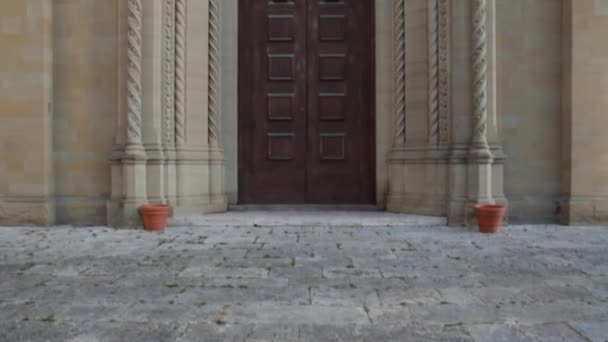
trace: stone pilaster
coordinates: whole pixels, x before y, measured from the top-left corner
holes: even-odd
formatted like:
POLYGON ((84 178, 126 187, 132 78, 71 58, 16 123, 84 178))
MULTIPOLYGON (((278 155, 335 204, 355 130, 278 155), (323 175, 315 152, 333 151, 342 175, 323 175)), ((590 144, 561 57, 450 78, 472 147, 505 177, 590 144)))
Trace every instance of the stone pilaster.
POLYGON ((185 205, 183 197, 188 190, 186 166, 183 160, 186 157, 184 151, 186 143, 186 44, 186 24, 187 26, 186 10, 187 0, 176 0, 175 17, 175 62, 174 66, 175 70, 175 117, 175 135, 176 157, 176 172, 177 180, 176 195, 176 205, 185 205))
POLYGON ((224 153, 221 144, 220 134, 221 130, 220 125, 221 120, 220 117, 221 110, 220 105, 220 91, 221 87, 220 80, 220 70, 221 66, 220 61, 220 31, 221 8, 219 0, 209 0, 208 49, 208 97, 209 161, 209 211, 222 211, 226 209, 227 205, 227 201, 224 181, 225 167, 224 153))
POLYGON ((405 0, 394 0, 393 17, 393 47, 394 69, 394 104, 395 122, 394 145, 399 146, 405 144, 406 112, 406 35, 405 0))
POLYGON ((450 129, 450 25, 451 21, 450 19, 451 13, 450 0, 438 0, 437 35, 437 65, 438 69, 437 73, 438 81, 437 79, 438 94, 437 94, 439 122, 439 141, 440 145, 446 145, 450 142, 450 137, 449 133, 450 129))
POLYGON ((0 98, 0 225, 31 224, 45 225, 55 223, 54 188, 53 131, 53 3, 49 1, 24 2, 20 1, 2 2, 0 14, 0 45, 4 49, 0 61, 0 73, 1 77, 0 98))
POLYGON ((608 29, 608 8, 604 1, 578 0, 563 0, 562 49, 562 157, 561 176, 562 199, 560 207, 561 221, 565 224, 608 224, 608 140, 605 132, 608 125, 608 115, 605 110, 608 106, 608 83, 604 74, 608 67, 608 48, 605 35, 608 29))
POLYGON ((115 226, 140 226, 137 208, 142 204, 150 202, 169 202, 177 215, 194 214, 226 210, 227 206, 224 188, 224 158, 220 140, 220 45, 219 34, 220 14, 218 0, 169 0, 145 2, 141 0, 130 0, 121 7, 121 34, 125 42, 120 56, 126 61, 119 71, 122 93, 121 109, 118 115, 116 146, 112 155, 112 193, 108 208, 108 222, 115 226))
POLYGON ((439 36, 438 32, 439 26, 439 0, 429 0, 427 11, 428 16, 427 20, 428 50, 428 64, 427 68, 428 76, 428 92, 427 96, 428 102, 428 142, 429 146, 436 146, 439 142, 440 129, 439 108, 439 36))
POLYGON ((164 55, 163 66, 163 115, 162 124, 163 136, 163 144, 165 157, 164 188, 166 202, 173 206, 177 205, 177 192, 176 141, 175 127, 176 103, 176 30, 176 26, 177 0, 165 0, 164 4, 163 25, 163 51, 164 55))
POLYGON ((492 158, 487 138, 488 104, 488 93, 487 70, 488 66, 487 39, 487 0, 472 0, 471 11, 472 24, 471 27, 471 51, 472 59, 471 63, 472 77, 472 137, 469 149, 469 158, 476 163, 489 164, 492 158))
POLYGON ((108 224, 123 227, 136 227, 141 225, 138 207, 147 202, 146 162, 147 156, 143 145, 142 122, 142 76, 143 54, 143 0, 130 0, 120 6, 121 22, 120 34, 124 45, 124 50, 121 54, 125 61, 120 77, 122 93, 120 111, 124 110, 124 115, 120 112, 118 119, 116 145, 111 159, 112 177, 112 194, 108 206, 108 224))
POLYGON ((142 83, 142 123, 143 143, 147 157, 146 169, 147 181, 147 200, 152 203, 166 203, 166 162, 163 127, 167 125, 164 115, 165 108, 164 104, 165 98, 163 94, 165 83, 163 69, 166 54, 164 50, 165 44, 165 32, 163 24, 165 20, 165 4, 168 0, 147 2, 143 12, 143 38, 146 53, 142 57, 142 68, 143 72, 142 83))
POLYGON ((122 158, 128 160, 145 160, 146 157, 142 142, 142 90, 143 38, 143 5, 142 0, 128 0, 127 5, 127 77, 126 81, 127 85, 127 111, 126 144, 122 158))
POLYGON ((175 212, 179 215, 224 211, 227 207, 224 185, 224 159, 220 136, 221 109, 220 104, 220 3, 216 0, 197 1, 191 0, 176 0, 176 43, 175 74, 175 127, 177 158, 177 206, 175 212))
POLYGON ((389 188, 386 207, 389 211, 435 215, 445 215, 447 182, 445 177, 447 153, 445 141, 449 136, 444 132, 449 122, 448 80, 449 48, 449 3, 445 1, 431 0, 426 2, 427 6, 423 8, 411 2, 401 0, 395 2, 393 7, 394 119, 394 140, 389 162, 389 188), (408 41, 427 43, 426 56, 418 50, 408 49, 408 41), (426 63, 426 81, 421 76, 420 67, 426 63), (416 136, 418 126, 421 130, 426 127, 425 137, 416 136), (420 104, 426 93, 426 106, 420 104), (421 123, 422 117, 427 122, 421 123))
POLYGON ((502 149, 498 141, 498 131, 496 122, 495 99, 495 15, 494 0, 471 0, 471 83, 472 105, 471 128, 471 141, 469 145, 467 157, 467 190, 468 204, 465 209, 465 224, 472 226, 476 225, 473 205, 481 203, 496 203, 498 198, 501 204, 506 204, 502 187, 502 149), (492 135, 495 145, 493 149, 498 152, 499 158, 494 157, 489 141, 489 125, 492 129, 492 135))

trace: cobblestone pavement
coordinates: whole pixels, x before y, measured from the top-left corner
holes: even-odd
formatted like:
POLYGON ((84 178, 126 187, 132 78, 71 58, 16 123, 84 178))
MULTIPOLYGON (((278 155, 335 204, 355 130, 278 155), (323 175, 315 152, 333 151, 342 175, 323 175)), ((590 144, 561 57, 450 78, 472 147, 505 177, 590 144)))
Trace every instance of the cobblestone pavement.
POLYGON ((171 227, 163 234, 97 227, 0 228, 0 341, 375 341, 608 341, 608 227, 510 226, 497 235, 484 235, 466 228, 434 226, 423 219, 367 213, 315 213, 299 221, 297 214, 284 214, 283 219, 261 220, 266 214, 237 214, 175 222, 192 226, 171 227))

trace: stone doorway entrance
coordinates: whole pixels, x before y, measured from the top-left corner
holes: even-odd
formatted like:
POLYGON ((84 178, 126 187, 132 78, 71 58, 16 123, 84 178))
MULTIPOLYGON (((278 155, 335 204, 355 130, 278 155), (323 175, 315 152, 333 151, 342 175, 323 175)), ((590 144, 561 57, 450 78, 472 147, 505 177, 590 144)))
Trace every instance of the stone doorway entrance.
POLYGON ((239 73, 239 203, 361 203, 372 204, 375 197, 373 92, 372 54, 373 48, 373 1, 340 1, 318 0, 294 1, 240 0, 239 73))

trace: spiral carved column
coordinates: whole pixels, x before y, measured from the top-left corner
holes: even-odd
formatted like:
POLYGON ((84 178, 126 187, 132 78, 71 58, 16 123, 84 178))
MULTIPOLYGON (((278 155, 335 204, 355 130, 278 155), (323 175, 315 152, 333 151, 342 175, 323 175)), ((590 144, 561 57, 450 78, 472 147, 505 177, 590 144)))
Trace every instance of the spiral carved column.
POLYGON ((393 53, 394 63, 394 94, 395 128, 395 133, 394 142, 395 146, 399 146, 405 144, 406 118, 406 61, 405 12, 405 0, 394 0, 393 16, 393 43, 394 49, 393 53))
POLYGON ((142 14, 143 10, 142 5, 142 0, 129 0, 127 6, 128 11, 127 28, 127 99, 127 118, 126 147, 122 158, 129 159, 136 159, 145 158, 145 155, 142 144, 142 120, 141 113, 142 103, 141 99, 142 95, 142 14))
POLYGON ((438 101, 439 123, 439 140, 441 145, 448 145, 450 138, 450 74, 450 0, 438 0, 438 26, 437 42, 438 50, 438 101))
POLYGON ((219 60, 219 46, 220 42, 219 37, 220 33, 219 22, 220 16, 219 0, 209 0, 209 22, 208 61, 209 65, 208 72, 208 82, 209 86, 208 97, 208 134, 210 146, 219 146, 219 141, 219 74, 220 63, 219 60))
POLYGON ((185 105, 186 101, 185 97, 186 91, 185 59, 186 47, 186 0, 176 0, 175 27, 175 137, 176 145, 178 149, 184 146, 186 142, 186 116, 185 105))
POLYGON ((472 0, 472 80, 472 137, 470 149, 470 154, 477 159, 490 159, 491 155, 488 144, 487 133, 488 88, 487 75, 488 62, 487 59, 487 5, 486 0, 472 0))
POLYGON ((111 167, 112 190, 111 198, 108 202, 106 211, 108 224, 115 227, 123 227, 127 228, 141 227, 141 221, 138 211, 139 206, 147 202, 147 169, 148 157, 143 145, 142 108, 142 93, 143 37, 143 8, 146 3, 142 0, 127 0, 120 8, 120 13, 125 13, 120 22, 124 30, 120 31, 126 41, 123 54, 126 63, 121 63, 121 88, 126 90, 120 95, 124 106, 119 117, 120 122, 118 126, 117 145, 113 153, 111 167))
POLYGON ((428 16, 427 20, 428 26, 428 141, 430 145, 437 145, 439 138, 439 73, 438 25, 438 0, 429 0, 428 7, 428 16))

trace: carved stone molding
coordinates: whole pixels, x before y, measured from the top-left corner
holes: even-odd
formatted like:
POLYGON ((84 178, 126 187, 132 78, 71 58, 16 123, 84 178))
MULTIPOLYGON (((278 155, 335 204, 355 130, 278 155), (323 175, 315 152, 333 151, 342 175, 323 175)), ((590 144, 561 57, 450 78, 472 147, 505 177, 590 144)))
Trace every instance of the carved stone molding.
POLYGON ((128 10, 127 25, 128 39, 127 48, 127 131, 127 144, 125 152, 125 157, 130 158, 135 157, 140 153, 136 152, 142 150, 142 130, 141 111, 142 103, 141 99, 142 93, 142 11, 142 0, 129 0, 127 6, 128 10))
POLYGON ((473 103, 472 128, 472 133, 471 152, 481 157, 489 157, 490 153, 487 140, 487 105, 488 101, 487 62, 487 39, 486 35, 487 31, 487 5, 486 0, 472 0, 472 64, 472 99, 473 103))
POLYGON ((438 0, 438 7, 438 58, 438 101, 439 123, 439 136, 440 144, 444 145, 448 144, 450 139, 449 135, 450 127, 450 68, 450 0, 438 0))
POLYGON ((175 24, 176 0, 165 0, 164 13, 164 78, 163 91, 164 95, 163 122, 163 145, 170 150, 175 146, 175 129, 174 125, 175 111, 175 24))
POLYGON ((208 50, 208 61, 209 65, 208 78, 208 115, 209 145, 214 146, 218 146, 220 142, 219 137, 220 132, 219 125, 219 114, 220 70, 220 25, 220 2, 217 0, 209 0, 209 27, 208 50))
POLYGON ((186 99, 186 79, 185 70, 186 36, 186 0, 175 0, 176 7, 175 16, 175 141, 178 148, 184 146, 186 142, 186 111, 185 107, 186 99))
POLYGON ((439 138, 439 52, 438 29, 438 0, 428 0, 428 9, 427 28, 428 36, 428 89, 428 141, 430 145, 437 145, 439 138))
POLYGON ((405 0, 394 0, 393 17, 393 47, 394 69, 394 100, 395 122, 394 144, 397 146, 405 144, 406 110, 406 39, 405 30, 406 26, 405 9, 405 0))

